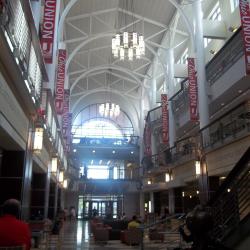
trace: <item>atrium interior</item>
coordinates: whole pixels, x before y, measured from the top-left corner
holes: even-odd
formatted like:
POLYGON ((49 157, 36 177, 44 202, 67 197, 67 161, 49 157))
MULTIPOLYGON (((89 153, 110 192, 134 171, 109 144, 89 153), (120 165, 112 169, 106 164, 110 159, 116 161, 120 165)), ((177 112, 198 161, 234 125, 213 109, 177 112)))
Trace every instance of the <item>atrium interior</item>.
POLYGON ((30 224, 34 247, 41 249, 103 249, 98 240, 108 243, 105 247, 109 249, 127 249, 126 243, 137 249, 183 249, 177 228, 184 222, 183 218, 198 205, 202 205, 213 218, 214 224, 211 232, 219 241, 233 249, 246 250, 250 243, 250 55, 250 0, 0 0, 0 212, 3 202, 13 197, 21 202, 21 219, 30 224), (52 228, 62 213, 69 220, 71 209, 75 210, 76 221, 67 221, 58 239, 48 234, 46 222, 51 221, 52 228), (140 220, 142 233, 132 242, 123 221, 125 215, 129 222, 135 214, 140 220), (168 214, 168 225, 152 236, 150 232, 161 224, 159 220, 168 214), (98 230, 93 222, 96 216, 102 226, 98 230), (170 245, 169 235, 176 235, 170 245), (59 239, 66 234, 70 235, 68 239, 59 239), (75 247, 69 246, 76 237, 75 247), (155 244, 154 239, 161 241, 159 245, 155 244), (42 233, 37 235, 37 226, 42 233))

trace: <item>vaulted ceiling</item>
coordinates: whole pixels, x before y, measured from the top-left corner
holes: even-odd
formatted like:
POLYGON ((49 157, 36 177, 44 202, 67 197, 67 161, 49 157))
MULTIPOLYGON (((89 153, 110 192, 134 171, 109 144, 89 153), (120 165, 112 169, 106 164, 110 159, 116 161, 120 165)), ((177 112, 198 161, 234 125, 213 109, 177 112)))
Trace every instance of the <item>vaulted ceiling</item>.
MULTIPOLYGON (((103 102, 107 97, 107 93, 110 93, 109 97, 121 107, 130 117, 135 126, 138 127, 139 115, 139 101, 141 98, 141 85, 151 87, 144 83, 151 80, 152 75, 150 67, 154 59, 157 55, 159 48, 163 47, 162 42, 166 33, 172 28, 173 23, 173 19, 177 19, 177 26, 174 37, 176 43, 185 41, 188 37, 188 33, 183 21, 178 15, 173 2, 184 2, 173 0, 80 0, 63 0, 63 4, 62 9, 66 9, 70 4, 74 3, 67 14, 64 22, 62 39, 66 45, 68 53, 67 69, 69 78, 69 85, 71 89, 71 109, 75 114, 88 105, 103 102), (127 29, 131 29, 132 25, 136 31, 144 35, 146 46, 146 53, 142 58, 131 61, 126 60, 122 61, 113 58, 111 48, 111 40, 113 35, 118 31, 123 31, 127 29)), ((157 72, 160 81, 164 80, 163 64, 158 67, 157 72)))

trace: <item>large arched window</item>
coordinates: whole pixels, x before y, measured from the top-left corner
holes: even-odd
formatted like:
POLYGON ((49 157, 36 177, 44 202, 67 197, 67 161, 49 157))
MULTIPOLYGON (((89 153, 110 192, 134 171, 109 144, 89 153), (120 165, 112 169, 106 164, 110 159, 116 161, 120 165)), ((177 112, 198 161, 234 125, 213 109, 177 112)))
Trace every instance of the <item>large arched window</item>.
POLYGON ((72 131, 74 138, 120 138, 129 137, 134 135, 134 131, 133 126, 129 118, 126 113, 121 110, 119 116, 115 117, 104 117, 99 114, 98 110, 99 104, 93 104, 95 105, 90 105, 78 113, 73 122, 72 131))
POLYGON ((120 128, 116 126, 117 125, 107 119, 97 118, 96 119, 92 119, 88 121, 87 121, 81 125, 76 127, 74 133, 74 137, 80 137, 99 138, 123 138, 123 134, 120 128))

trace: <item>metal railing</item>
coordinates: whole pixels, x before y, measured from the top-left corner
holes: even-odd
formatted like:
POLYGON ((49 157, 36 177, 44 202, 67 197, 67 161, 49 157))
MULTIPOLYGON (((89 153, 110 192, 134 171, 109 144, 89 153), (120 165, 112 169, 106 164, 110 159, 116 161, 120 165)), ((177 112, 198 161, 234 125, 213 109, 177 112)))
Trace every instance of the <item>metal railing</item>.
POLYGON ((158 106, 160 107, 157 107, 149 111, 146 119, 147 121, 147 122, 151 123, 159 121, 162 119, 162 106, 158 106))
POLYGON ((125 136, 122 138, 109 138, 85 137, 74 137, 73 139, 73 143, 74 145, 87 146, 97 146, 101 147, 105 146, 120 147, 137 147, 139 142, 139 136, 125 136))
POLYGON ((223 240, 230 232, 238 227, 241 221, 245 218, 250 215, 250 155, 250 148, 247 150, 233 169, 229 174, 218 190, 213 196, 208 203, 209 208, 210 207, 212 215, 213 215, 214 223, 213 235, 218 239, 223 240))
POLYGON ((206 74, 208 83, 211 85, 217 81, 232 65, 242 57, 244 53, 243 46, 243 41, 241 33, 241 28, 235 32, 235 33, 225 44, 220 50, 207 65, 206 68, 206 74))
POLYGON ((151 156, 147 156, 143 159, 142 163, 144 167, 144 170, 151 170, 155 168, 167 166, 171 164, 174 164, 187 161, 192 159, 195 158, 197 151, 196 138, 194 137, 188 137, 176 142, 176 146, 170 148, 151 156))
POLYGON ((38 61, 38 57, 40 58, 41 50, 39 55, 37 55, 36 47, 32 38, 32 32, 27 20, 21 1, 17 0, 12 0, 10 1, 5 1, 4 6, 0 15, 0 24, 2 27, 7 41, 10 48, 13 54, 20 69, 27 87, 29 91, 35 99, 39 100, 40 99, 42 83, 44 77, 44 73, 41 69, 45 65, 40 65, 41 61, 38 61))
POLYGON ((169 247, 182 247, 183 245, 182 239, 180 235, 178 230, 179 226, 183 225, 184 221, 183 219, 184 215, 185 214, 176 214, 168 216, 164 219, 159 220, 153 223, 145 224, 140 227, 141 231, 141 238, 140 249, 143 250, 145 249, 144 246, 150 244, 146 240, 144 236, 147 234, 149 239, 150 239, 152 234, 154 234, 158 240, 161 239, 162 243, 166 244, 169 247), (175 222, 172 226, 171 220, 175 220, 175 222), (158 238, 157 236, 156 234, 158 234, 158 238))
POLYGON ((250 133, 250 112, 247 110, 246 105, 243 104, 230 111, 221 117, 217 119, 201 130, 201 133, 208 134, 210 136, 203 140, 202 143, 203 148, 212 147, 216 145, 222 145, 229 142, 246 135, 250 133))

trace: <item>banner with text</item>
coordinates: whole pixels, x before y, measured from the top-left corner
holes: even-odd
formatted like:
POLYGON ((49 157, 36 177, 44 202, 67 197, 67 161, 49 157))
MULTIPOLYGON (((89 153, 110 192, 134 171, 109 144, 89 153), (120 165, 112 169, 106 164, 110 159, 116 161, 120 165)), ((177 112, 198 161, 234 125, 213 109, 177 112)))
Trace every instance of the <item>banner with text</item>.
POLYGON ((197 121, 198 119, 198 92, 197 79, 195 67, 195 59, 193 58, 189 58, 187 59, 188 63, 188 79, 189 85, 188 89, 189 97, 189 101, 190 119, 192 121, 197 121))
POLYGON ((163 144, 168 144, 169 142, 169 122, 168 99, 166 94, 161 94, 162 110, 162 140, 163 144))
POLYGON ((56 0, 45 0, 44 5, 44 13, 42 26, 41 33, 41 46, 45 62, 49 64, 52 64, 53 54, 53 47, 55 28, 56 6, 56 0))
POLYGON ((70 91, 69 89, 65 89, 64 92, 64 98, 63 107, 62 124, 62 135, 66 143, 67 139, 67 136, 69 124, 69 119, 68 121, 69 115, 68 117, 69 109, 69 105, 70 91))
POLYGON ((64 110, 64 91, 65 73, 66 55, 66 50, 63 49, 59 49, 58 51, 58 55, 57 72, 56 77, 55 96, 55 106, 57 114, 58 114, 62 115, 64 110))
POLYGON ((246 74, 249 75, 250 75, 250 31, 250 11, 249 4, 248 0, 239 0, 239 5, 241 20, 242 29, 242 33, 244 48, 246 70, 246 74))
POLYGON ((148 156, 151 156, 152 155, 151 142, 151 129, 148 123, 146 121, 144 132, 144 146, 145 146, 144 150, 144 154, 148 156))

